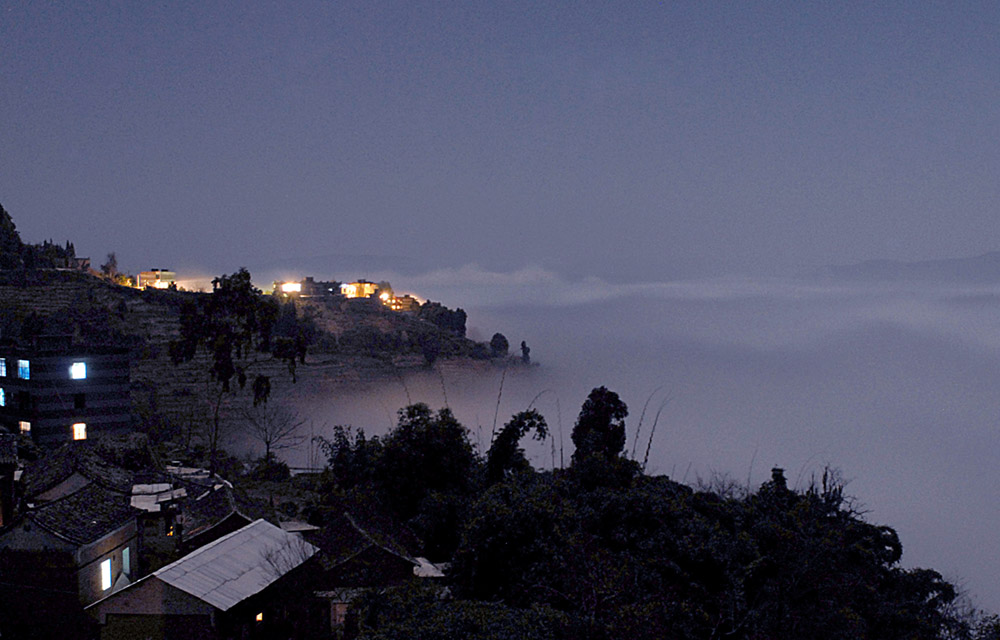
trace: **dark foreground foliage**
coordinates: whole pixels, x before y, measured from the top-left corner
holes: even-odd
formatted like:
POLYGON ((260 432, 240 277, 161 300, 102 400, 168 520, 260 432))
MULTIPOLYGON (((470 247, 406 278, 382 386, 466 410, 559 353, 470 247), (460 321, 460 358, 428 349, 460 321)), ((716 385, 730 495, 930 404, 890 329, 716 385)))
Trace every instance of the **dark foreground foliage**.
POLYGON ((422 404, 402 410, 398 428, 381 440, 343 429, 328 444, 327 496, 362 496, 423 540, 423 551, 452 559, 446 590, 408 588, 368 594, 345 630, 347 637, 372 638, 731 638, 751 640, 783 638, 928 639, 998 637, 993 618, 977 624, 959 605, 955 588, 933 570, 901 567, 902 546, 894 529, 868 522, 844 496, 842 484, 830 473, 804 490, 789 489, 780 468, 756 491, 697 490, 662 476, 646 476, 635 462, 621 455, 627 408, 615 393, 596 388, 584 405, 573 436, 579 448, 570 468, 539 472, 528 465, 516 442, 530 432, 546 434, 545 419, 533 411, 518 415, 500 432, 485 460, 473 455, 463 430, 447 410, 434 415, 422 404))

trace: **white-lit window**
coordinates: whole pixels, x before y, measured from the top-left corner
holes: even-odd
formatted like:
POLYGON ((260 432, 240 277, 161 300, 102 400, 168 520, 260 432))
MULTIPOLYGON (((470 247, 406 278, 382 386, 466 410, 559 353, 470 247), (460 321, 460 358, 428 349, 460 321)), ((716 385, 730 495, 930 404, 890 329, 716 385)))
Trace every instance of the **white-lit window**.
POLYGON ((19 424, 20 433, 24 435, 30 435, 31 429, 31 423, 27 421, 20 421, 19 424))
POLYGON ((6 377, 6 361, 4 358, 0 358, 0 377, 6 377))
POLYGON ((112 582, 111 559, 108 559, 101 562, 100 566, 101 576, 101 584, 102 590, 107 590, 111 588, 112 582))
POLYGON ((123 571, 126 575, 130 574, 130 547, 124 547, 122 554, 122 559, 123 571))
POLYGON ((26 380, 30 380, 30 362, 27 360, 18 360, 18 378, 26 380))
POLYGON ((73 362, 70 368, 70 377, 75 380, 86 379, 87 375, 87 368, 85 362, 73 362))
POLYGON ((76 423, 72 425, 73 440, 87 440, 87 425, 84 423, 76 423))
POLYGON ((0 407, 2 407, 6 406, 5 394, 4 390, 0 387, 0 407))

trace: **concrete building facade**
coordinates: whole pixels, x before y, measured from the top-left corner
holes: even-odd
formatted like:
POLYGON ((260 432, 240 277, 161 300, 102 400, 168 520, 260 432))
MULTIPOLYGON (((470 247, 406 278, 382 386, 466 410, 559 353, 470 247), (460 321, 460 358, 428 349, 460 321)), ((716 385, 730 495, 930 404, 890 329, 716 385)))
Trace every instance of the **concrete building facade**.
POLYGON ((121 433, 131 427, 130 375, 128 350, 115 348, 85 349, 63 344, 30 349, 0 347, 0 425, 13 432, 30 436, 36 443, 48 445, 87 438, 97 432, 121 433))

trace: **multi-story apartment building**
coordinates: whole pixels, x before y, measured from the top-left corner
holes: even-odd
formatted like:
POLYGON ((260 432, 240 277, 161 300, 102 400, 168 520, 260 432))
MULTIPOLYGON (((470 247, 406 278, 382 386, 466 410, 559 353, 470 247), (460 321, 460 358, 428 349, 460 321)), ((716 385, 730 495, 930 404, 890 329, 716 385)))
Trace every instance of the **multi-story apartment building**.
POLYGON ((34 348, 0 347, 0 424, 9 430, 29 436, 37 443, 46 445, 84 439, 97 432, 121 432, 131 428, 131 405, 129 393, 129 358, 127 349, 74 347, 68 340, 40 342, 34 348))

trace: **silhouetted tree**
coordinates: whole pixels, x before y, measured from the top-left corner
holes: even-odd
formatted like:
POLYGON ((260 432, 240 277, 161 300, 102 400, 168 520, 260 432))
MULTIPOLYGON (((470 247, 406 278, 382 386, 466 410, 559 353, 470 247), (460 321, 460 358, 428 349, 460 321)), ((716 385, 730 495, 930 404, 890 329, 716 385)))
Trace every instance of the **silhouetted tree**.
MULTIPOLYGON (((234 274, 214 278, 212 294, 197 297, 195 302, 187 302, 181 309, 179 338, 170 344, 170 355, 175 364, 194 359, 200 345, 205 348, 211 357, 210 375, 216 386, 211 394, 212 418, 209 437, 211 466, 213 471, 221 432, 221 409, 225 395, 244 388, 252 375, 253 406, 267 401, 271 388, 268 376, 252 370, 258 362, 253 353, 272 354, 272 331, 278 317, 277 302, 271 297, 262 296, 260 290, 253 287, 250 274, 244 267, 234 274), (233 389, 232 383, 235 379, 239 389, 233 389)), ((294 367, 294 354, 287 354, 284 358, 294 367)))
POLYGON ((427 301, 420 306, 418 313, 418 317, 429 321, 441 328, 461 337, 465 337, 467 316, 465 311, 460 308, 453 311, 445 307, 437 302, 427 301))
POLYGON ((617 457, 623 449, 625 442, 625 419, 628 414, 627 405, 619 399, 618 394, 602 386, 592 390, 583 405, 572 434, 572 440, 576 448, 572 458, 574 463, 591 456, 609 459, 617 457))
POLYGON ((300 427, 305 423, 294 410, 283 406, 261 403, 256 406, 245 408, 243 412, 247 434, 264 446, 264 461, 270 461, 275 451, 299 446, 305 438, 298 433, 300 427))
POLYGON ((494 358, 504 357, 507 355, 509 348, 509 344, 507 339, 502 333, 495 333, 490 342, 491 356, 494 358))
POLYGON ((487 455, 486 466, 486 478, 487 484, 494 484, 503 480, 507 473, 530 469, 530 464, 524 455, 524 451, 519 445, 519 441, 531 431, 534 431, 534 438, 539 441, 544 440, 548 434, 546 421, 542 415, 535 410, 530 410, 515 414, 497 435, 487 455))
POLYGON ((23 260, 22 255, 24 251, 24 246, 18 233, 15 224, 7 211, 0 204, 0 269, 20 269, 23 265, 23 260))

